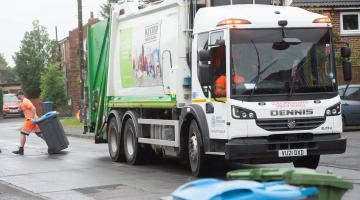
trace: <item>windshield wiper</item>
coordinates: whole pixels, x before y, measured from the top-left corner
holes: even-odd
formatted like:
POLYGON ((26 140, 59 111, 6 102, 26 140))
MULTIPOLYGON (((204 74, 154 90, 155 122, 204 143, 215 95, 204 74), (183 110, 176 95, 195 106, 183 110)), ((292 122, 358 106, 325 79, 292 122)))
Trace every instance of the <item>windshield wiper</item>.
POLYGON ((251 95, 252 97, 256 89, 258 83, 260 79, 260 68, 261 70, 260 61, 260 57, 257 47, 252 39, 251 42, 253 45, 255 49, 257 56, 258 65, 257 66, 258 71, 257 72, 256 81, 253 89, 252 90, 250 97, 251 95))

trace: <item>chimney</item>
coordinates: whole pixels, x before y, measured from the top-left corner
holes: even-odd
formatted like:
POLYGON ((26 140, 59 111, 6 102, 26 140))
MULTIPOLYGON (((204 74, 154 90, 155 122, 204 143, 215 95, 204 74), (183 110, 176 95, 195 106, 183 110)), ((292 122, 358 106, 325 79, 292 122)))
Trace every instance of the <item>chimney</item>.
POLYGON ((92 12, 90 12, 90 18, 88 20, 88 24, 93 25, 91 24, 95 24, 98 20, 94 18, 94 13, 92 12))

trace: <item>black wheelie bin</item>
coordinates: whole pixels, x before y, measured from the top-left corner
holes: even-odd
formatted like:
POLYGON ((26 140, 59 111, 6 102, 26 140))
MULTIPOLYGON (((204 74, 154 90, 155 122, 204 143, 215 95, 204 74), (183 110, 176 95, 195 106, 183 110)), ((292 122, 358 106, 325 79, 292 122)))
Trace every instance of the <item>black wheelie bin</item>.
POLYGON ((54 154, 58 153, 62 150, 68 148, 69 142, 66 136, 63 128, 57 116, 58 115, 56 111, 52 111, 47 113, 37 120, 33 120, 34 123, 38 124, 43 135, 44 139, 47 144, 48 148, 48 153, 50 154, 54 154))

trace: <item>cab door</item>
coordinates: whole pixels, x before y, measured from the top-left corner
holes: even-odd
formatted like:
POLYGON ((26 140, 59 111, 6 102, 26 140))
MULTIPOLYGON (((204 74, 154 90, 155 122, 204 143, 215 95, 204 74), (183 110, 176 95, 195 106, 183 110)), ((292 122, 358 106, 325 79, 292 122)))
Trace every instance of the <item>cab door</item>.
POLYGON ((223 30, 217 30, 209 33, 209 48, 211 48, 212 56, 211 64, 211 68, 213 83, 211 86, 205 107, 207 120, 209 124, 210 139, 228 139, 227 128, 226 122, 228 121, 227 116, 227 96, 228 98, 227 90, 228 74, 227 70, 228 66, 227 46, 225 42, 225 34, 223 30))

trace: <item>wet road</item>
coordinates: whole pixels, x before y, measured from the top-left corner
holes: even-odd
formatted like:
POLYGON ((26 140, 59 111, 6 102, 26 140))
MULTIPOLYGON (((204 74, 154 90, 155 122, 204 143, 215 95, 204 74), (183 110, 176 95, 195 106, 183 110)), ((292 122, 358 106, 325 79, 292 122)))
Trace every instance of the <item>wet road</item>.
MULTIPOLYGON (((158 199, 169 194, 180 185, 193 179, 188 170, 173 160, 167 160, 160 164, 141 166, 130 166, 123 163, 113 163, 108 156, 107 144, 96 144, 89 139, 69 137, 70 147, 62 154, 48 156, 46 144, 34 135, 28 137, 24 156, 18 156, 10 153, 17 148, 18 140, 18 130, 21 125, 21 120, 17 119, 0 120, 0 147, 3 151, 0 155, 0 199, 10 199, 8 197, 15 199, 23 199, 24 195, 29 199, 75 199, 79 200, 86 199, 158 199)), ((360 195, 360 132, 345 132, 348 139, 348 148, 346 153, 341 155, 328 155, 321 158, 321 165, 318 169, 323 172, 330 171, 343 176, 355 183, 355 189, 346 193, 344 199, 357 199, 360 195)), ((280 167, 290 167, 290 164, 263 165, 263 166, 280 167)), ((252 167, 244 164, 243 168, 252 167)))

